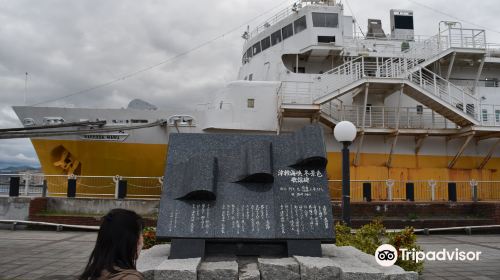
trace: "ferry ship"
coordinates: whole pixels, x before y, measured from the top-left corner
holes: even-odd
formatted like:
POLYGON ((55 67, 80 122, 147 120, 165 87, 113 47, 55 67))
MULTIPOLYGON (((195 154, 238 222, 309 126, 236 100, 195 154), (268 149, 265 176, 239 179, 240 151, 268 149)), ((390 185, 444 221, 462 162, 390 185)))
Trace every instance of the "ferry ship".
MULTIPOLYGON (((341 145, 334 140, 333 129, 338 122, 348 119, 358 127, 358 135, 351 147, 351 180, 381 180, 422 181, 431 179, 444 181, 477 180, 500 180, 500 150, 496 149, 500 140, 500 52, 487 42, 485 30, 465 28, 459 22, 438 22, 435 37, 415 36, 413 12, 409 10, 389 10, 390 33, 384 32, 381 19, 368 19, 366 34, 357 35, 352 15, 346 15, 342 3, 331 1, 300 1, 279 12, 252 30, 245 31, 240 68, 236 79, 217 92, 209 104, 201 104, 189 110, 161 109, 140 100, 133 100, 126 109, 107 109, 16 106, 14 110, 25 127, 48 126, 71 123, 99 122, 101 125, 81 125, 66 134, 31 138, 44 173, 52 175, 107 176, 163 176, 167 154, 169 135, 173 133, 288 133, 312 122, 320 123, 324 127, 329 163, 327 169, 329 179, 341 179, 340 155, 341 145), (137 126, 141 129, 128 129, 137 126)), ((332 196, 337 191, 332 184, 332 196)), ((380 197, 388 194, 380 191, 380 197)), ((458 196, 470 195, 464 192, 458 196)))

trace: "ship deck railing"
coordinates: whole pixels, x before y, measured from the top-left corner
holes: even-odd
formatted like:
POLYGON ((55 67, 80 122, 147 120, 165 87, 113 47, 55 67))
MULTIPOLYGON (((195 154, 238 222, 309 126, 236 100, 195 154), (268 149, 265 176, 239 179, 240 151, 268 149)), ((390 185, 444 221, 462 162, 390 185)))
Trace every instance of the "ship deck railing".
MULTIPOLYGON (((393 129, 397 128, 416 129, 458 129, 459 127, 454 123, 448 120, 433 110, 423 106, 402 107, 392 106, 373 106, 341 105, 330 102, 321 106, 321 112, 339 121, 351 121, 356 127, 393 129)), ((492 105, 482 104, 480 110, 487 110, 481 113, 481 124, 484 126, 500 126, 500 105, 492 105)))
MULTIPOLYGON (((367 201, 363 192, 369 186, 372 201, 408 201, 407 188, 411 185, 413 189, 415 201, 429 202, 433 201, 442 202, 450 200, 449 192, 451 187, 455 189, 456 201, 460 202, 483 201, 500 201, 500 180, 480 180, 476 179, 464 180, 437 180, 433 179, 421 180, 413 180, 409 179, 399 180, 390 179, 380 180, 369 179, 363 180, 350 180, 351 191, 351 200, 355 202, 367 201)), ((0 174, 0 196, 9 196, 9 183, 11 177, 22 177, 21 196, 35 197, 39 196, 56 197, 67 197, 68 179, 76 179, 78 183, 76 197, 81 198, 111 199, 115 198, 116 184, 112 186, 111 182, 116 181, 117 176, 78 176, 31 174, 0 174), (94 183, 94 187, 84 183, 94 183)), ((128 182, 126 199, 149 199, 156 200, 161 197, 162 187, 162 177, 125 177, 118 177, 128 182)), ((332 200, 339 200, 341 196, 342 180, 330 179, 328 183, 332 200)))
MULTIPOLYGON (((347 120, 352 122, 360 128, 364 122, 365 127, 384 128, 396 128, 396 124, 401 128, 457 129, 458 126, 435 111, 422 105, 409 107, 401 106, 367 106, 364 110, 362 105, 342 105, 338 98, 318 106, 320 112, 338 121, 347 120), (363 123, 363 115, 366 117, 363 123)), ((443 95, 450 99, 460 107, 459 104, 478 104, 472 107, 467 105, 464 110, 467 114, 476 119, 481 126, 492 127, 496 127, 500 126, 500 104, 485 104, 479 103, 472 94, 460 94, 457 98, 453 99, 454 95, 447 93, 456 88, 454 92, 471 92, 472 89, 466 84, 460 86, 434 86, 431 81, 424 79, 427 76, 422 74, 420 77, 425 80, 426 86, 439 93, 443 90, 447 91, 443 95), (465 98, 465 102, 461 100, 465 98)), ((283 81, 280 89, 278 93, 280 102, 280 106, 298 106, 302 105, 307 106, 314 104, 316 99, 323 95, 324 91, 320 83, 314 82, 292 81, 283 81)), ((373 63, 365 63, 365 72, 369 70, 373 63)), ((484 81, 484 84, 493 82, 497 85, 494 81, 484 81)), ((344 79, 340 75, 338 79, 344 79)))
POLYGON ((313 2, 306 2, 298 1, 293 5, 287 5, 287 7, 281 10, 271 17, 269 18, 249 32, 248 40, 254 37, 263 31, 274 25, 284 19, 291 15, 300 9, 306 6, 320 5, 323 6, 327 5, 328 6, 333 6, 336 4, 333 2, 324 2, 320 4, 313 2))

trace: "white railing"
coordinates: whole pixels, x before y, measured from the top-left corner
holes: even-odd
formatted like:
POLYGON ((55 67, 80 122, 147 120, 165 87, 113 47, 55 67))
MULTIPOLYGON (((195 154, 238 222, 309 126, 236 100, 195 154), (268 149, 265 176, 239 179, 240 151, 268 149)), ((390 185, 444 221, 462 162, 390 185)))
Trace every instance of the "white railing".
POLYGON ((346 120, 352 122, 356 127, 394 129, 397 127, 402 128, 425 129, 437 129, 456 128, 456 125, 432 110, 424 107, 399 107, 401 108, 388 106, 371 106, 367 107, 361 106, 332 105, 329 103, 322 105, 322 113, 326 114, 333 119, 340 121, 346 120), (363 115, 365 118, 363 122, 363 115))
POLYGON ((247 38, 250 39, 272 26, 273 26, 282 20, 295 13, 300 9, 306 6, 315 5, 330 6, 336 4, 333 2, 327 2, 317 3, 313 2, 297 1, 297 2, 281 10, 271 17, 266 20, 248 33, 249 37, 247 38))
POLYGON ((440 49, 449 48, 464 48, 483 49, 487 48, 486 36, 484 30, 477 29, 455 28, 449 28, 448 30, 444 30, 438 35, 445 40, 440 40, 440 42, 445 42, 448 44, 440 49))
MULTIPOLYGON (((382 201, 406 200, 406 187, 409 182, 413 185, 414 191, 415 201, 448 201, 448 184, 453 183, 456 187, 457 201, 500 201, 500 181, 489 181, 472 179, 468 181, 457 181, 417 180, 389 180, 351 180, 351 197, 353 201, 363 201, 363 185, 369 183, 371 188, 372 199, 382 201)), ((33 174, 0 174, 0 185, 3 189, 7 184, 7 191, 6 195, 8 195, 8 186, 10 177, 30 178, 28 184, 30 186, 30 181, 35 182, 39 180, 53 181, 57 185, 48 188, 47 196, 62 196, 66 195, 67 183, 68 179, 77 179, 77 197, 109 198, 113 198, 114 187, 119 179, 128 181, 128 193, 135 190, 143 192, 139 194, 132 193, 126 197, 139 198, 149 198, 158 199, 161 194, 163 182, 163 177, 131 177, 109 176, 75 176, 55 175, 33 174), (144 190, 152 190, 158 192, 157 194, 144 194, 144 190), (96 185, 90 185, 82 183, 84 179, 88 182, 96 185), (109 186, 110 182, 114 182, 114 186, 109 186), (92 192, 85 192, 92 189, 95 190, 92 192)), ((329 180, 329 186, 332 199, 337 199, 341 197, 341 180, 329 180)), ((40 195, 37 191, 27 195, 40 195)), ((27 183, 23 179, 22 183, 27 183)))
POLYGON ((409 80, 423 89, 437 97, 441 100, 459 109, 465 113, 480 121, 477 110, 480 106, 479 101, 469 89, 460 87, 457 86, 433 72, 425 68, 420 68, 418 71, 414 72, 409 75, 409 80))
POLYGON ((159 198, 161 194, 163 183, 163 177, 144 177, 122 176, 118 175, 114 176, 89 176, 67 175, 24 174, 0 174, 0 195, 8 195, 11 177, 20 177, 19 194, 25 196, 41 196, 45 188, 47 196, 66 196, 68 188, 68 179, 76 179, 76 197, 102 197, 117 198, 120 180, 127 182, 127 197, 136 198, 159 198))
POLYGON ((318 84, 314 82, 292 81, 282 81, 281 86, 278 92, 278 96, 280 103, 279 105, 284 104, 313 104, 315 98, 320 97, 322 94, 318 84))
MULTIPOLYGON (((472 179, 468 181, 440 181, 431 179, 429 180, 396 180, 390 179, 386 180, 350 180, 351 197, 351 201, 367 201, 363 193, 363 186, 369 184, 371 190, 370 194, 373 201, 403 201, 407 200, 407 192, 406 188, 407 184, 413 185, 414 201, 449 201, 449 195, 448 188, 450 183, 454 184, 456 191, 456 198, 458 202, 485 201, 496 201, 500 200, 500 181, 485 181, 472 179)), ((328 180, 332 200, 341 200, 342 180, 328 180)))

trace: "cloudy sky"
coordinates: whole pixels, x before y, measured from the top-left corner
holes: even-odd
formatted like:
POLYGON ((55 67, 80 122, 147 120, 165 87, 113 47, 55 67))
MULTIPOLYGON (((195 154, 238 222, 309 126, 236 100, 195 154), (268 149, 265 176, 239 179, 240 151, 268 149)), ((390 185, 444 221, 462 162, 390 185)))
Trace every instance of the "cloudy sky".
MULTIPOLYGON (((21 126, 10 106, 24 104, 25 75, 28 71, 27 105, 34 104, 59 97, 111 81, 129 73, 157 64, 220 36, 226 34, 221 38, 186 55, 145 72, 84 94, 44 104, 51 106, 106 107, 125 107, 131 99, 139 97, 161 107, 189 105, 205 102, 207 96, 225 83, 235 79, 240 61, 240 54, 243 41, 240 36, 248 24, 253 27, 295 1, 289 0, 226 0, 208 1, 134 0, 43 0, 0 0, 0 128, 21 126)), ((500 7, 497 0, 467 1, 445 0, 438 1, 428 0, 350 0, 349 5, 364 31, 368 17, 383 19, 385 32, 389 31, 389 9, 410 9, 414 11, 416 34, 435 35, 439 20, 452 20, 461 19, 466 27, 484 27, 490 29, 487 33, 489 41, 500 43, 499 21, 500 7)), ((29 140, 0 140, 0 168, 10 165, 38 165, 36 155, 29 140)), ((345 5, 346 14, 351 14, 349 7, 345 5)))

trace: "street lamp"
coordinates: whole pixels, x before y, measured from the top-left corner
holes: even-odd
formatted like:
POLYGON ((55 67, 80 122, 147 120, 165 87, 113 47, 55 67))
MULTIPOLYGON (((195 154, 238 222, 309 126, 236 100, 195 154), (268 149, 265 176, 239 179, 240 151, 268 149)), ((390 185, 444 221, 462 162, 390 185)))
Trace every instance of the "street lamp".
POLYGON ((343 144, 342 155, 342 219, 345 224, 349 226, 351 225, 350 218, 350 170, 349 155, 349 151, 348 146, 353 142, 355 138, 357 133, 357 129, 351 122, 347 121, 342 121, 335 126, 334 131, 334 136, 337 141, 343 144))

